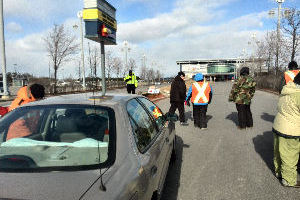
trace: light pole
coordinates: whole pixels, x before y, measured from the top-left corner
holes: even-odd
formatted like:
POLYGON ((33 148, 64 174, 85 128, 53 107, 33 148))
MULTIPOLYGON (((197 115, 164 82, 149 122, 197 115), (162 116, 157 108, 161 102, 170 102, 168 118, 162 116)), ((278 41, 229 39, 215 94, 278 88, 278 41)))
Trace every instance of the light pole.
MULTIPOLYGON (((124 48, 123 46, 122 51, 126 52, 125 53, 125 68, 126 70, 128 65, 127 62, 127 56, 129 55, 127 55, 130 50, 131 50, 129 46, 128 45, 128 41, 124 41, 123 45, 124 43, 124 48)), ((132 66, 130 68, 132 71, 132 66)))
POLYGON ((276 74, 278 73, 279 65, 279 49, 280 33, 280 26, 281 10, 281 4, 285 1, 283 0, 276 0, 276 1, 278 4, 278 11, 277 15, 278 13, 277 28, 277 35, 276 50, 276 74))
MULTIPOLYGON (((82 20, 83 16, 82 11, 79 11, 77 14, 78 19, 79 17, 80 22, 80 26, 81 42, 81 55, 82 69, 83 87, 84 91, 86 89, 85 76, 85 71, 84 56, 83 38, 83 33, 82 20)), ((79 27, 76 25, 75 25, 72 27, 76 29, 79 27)))
POLYGON ((3 93, 2 98, 7 98, 9 97, 9 93, 8 89, 6 73, 6 63, 5 46, 4 29, 3 11, 3 0, 0 0, 0 43, 2 52, 1 56, 2 64, 2 68, 3 86, 3 93))

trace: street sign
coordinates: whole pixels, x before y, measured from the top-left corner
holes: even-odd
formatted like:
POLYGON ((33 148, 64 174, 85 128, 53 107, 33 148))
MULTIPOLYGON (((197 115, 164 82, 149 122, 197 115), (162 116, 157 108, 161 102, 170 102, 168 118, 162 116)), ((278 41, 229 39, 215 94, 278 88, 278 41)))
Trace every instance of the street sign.
POLYGON ((101 43, 99 42, 104 42, 105 45, 115 45, 116 43, 116 39, 117 23, 115 17, 116 9, 110 4, 107 1, 103 0, 84 0, 83 21, 84 19, 85 24, 85 28, 86 32, 85 37, 92 40, 101 43))

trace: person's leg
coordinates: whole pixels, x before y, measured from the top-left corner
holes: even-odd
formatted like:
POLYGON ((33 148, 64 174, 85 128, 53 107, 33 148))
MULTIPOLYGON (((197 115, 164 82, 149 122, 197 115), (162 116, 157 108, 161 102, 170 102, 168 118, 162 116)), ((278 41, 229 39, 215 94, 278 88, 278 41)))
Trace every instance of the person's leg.
POLYGON ((246 119, 246 126, 249 127, 253 127, 253 120, 251 111, 250 106, 251 105, 245 105, 246 109, 245 107, 246 119))
POLYGON ((171 104, 170 109, 169 107, 169 112, 170 114, 174 114, 177 108, 177 104, 174 102, 169 103, 171 104))
POLYGON ((279 136, 277 134, 273 133, 274 143, 274 156, 273 160, 275 172, 275 176, 278 178, 281 177, 281 160, 279 150, 279 136))
POLYGON ((133 86, 132 84, 132 94, 135 94, 135 89, 136 89, 134 84, 133 86))
POLYGON ((205 105, 201 106, 201 127, 203 128, 207 128, 207 121, 206 114, 208 105, 205 105))
POLYGON ((131 92, 131 89, 129 84, 127 84, 127 91, 130 95, 131 92))
POLYGON ((238 113, 238 126, 241 128, 246 128, 246 124, 245 120, 246 122, 245 111, 245 105, 243 104, 236 104, 236 106, 238 113))
POLYGON ((184 102, 176 102, 178 110, 179 110, 179 116, 180 122, 185 122, 185 115, 184 106, 184 102))
POLYGON ((285 186, 295 186, 297 183, 297 165, 299 157, 300 145, 300 139, 292 139, 281 137, 279 135, 279 149, 280 157, 282 162, 281 167, 281 173, 283 181, 284 186, 286 182, 288 184, 285 186))
POLYGON ((194 126, 196 127, 200 127, 201 129, 200 118, 200 108, 199 108, 200 106, 193 105, 193 110, 194 122, 194 126))

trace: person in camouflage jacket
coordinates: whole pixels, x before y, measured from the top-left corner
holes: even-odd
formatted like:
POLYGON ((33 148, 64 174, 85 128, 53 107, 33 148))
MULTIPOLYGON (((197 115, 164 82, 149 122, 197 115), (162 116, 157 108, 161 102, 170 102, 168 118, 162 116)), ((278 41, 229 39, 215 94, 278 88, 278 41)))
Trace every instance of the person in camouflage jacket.
POLYGON ((232 102, 236 103, 236 107, 238 112, 238 128, 241 129, 245 129, 246 127, 250 128, 253 127, 253 123, 252 114, 250 108, 251 101, 254 95, 255 91, 256 82, 254 81, 252 77, 249 76, 249 68, 247 67, 243 67, 240 71, 240 76, 235 82, 232 87, 231 93, 230 93, 229 97, 229 101, 234 101, 232 102))

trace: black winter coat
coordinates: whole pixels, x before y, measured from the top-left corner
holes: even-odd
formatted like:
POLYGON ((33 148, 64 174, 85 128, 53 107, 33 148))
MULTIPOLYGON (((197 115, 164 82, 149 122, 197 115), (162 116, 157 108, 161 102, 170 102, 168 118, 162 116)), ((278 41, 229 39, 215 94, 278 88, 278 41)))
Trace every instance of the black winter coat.
POLYGON ((170 102, 184 102, 186 98, 186 86, 184 81, 178 74, 173 81, 171 85, 170 98, 170 102))

